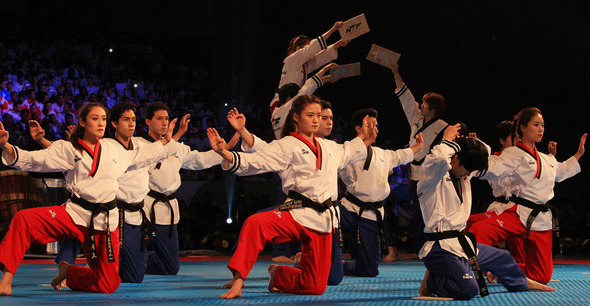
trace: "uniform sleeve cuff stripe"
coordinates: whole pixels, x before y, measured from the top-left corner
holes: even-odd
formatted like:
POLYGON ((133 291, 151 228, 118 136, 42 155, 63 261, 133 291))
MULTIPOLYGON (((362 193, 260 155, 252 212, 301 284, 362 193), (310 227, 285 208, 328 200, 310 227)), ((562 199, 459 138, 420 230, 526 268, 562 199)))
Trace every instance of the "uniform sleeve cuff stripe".
POLYGON ((407 91, 407 87, 404 83, 404 85, 400 90, 397 94, 396 92, 397 97, 400 97, 407 91))
POLYGON ((323 81, 322 83, 321 77, 320 79, 317 75, 313 75, 315 76, 312 76, 312 78, 316 83, 318 88, 323 86, 323 81))
POLYGON ((18 150, 16 146, 13 146, 13 148, 15 152, 16 156, 16 157, 12 164, 6 165, 7 167, 11 167, 15 165, 19 159, 19 154, 18 150))
POLYGON ((232 151, 233 156, 234 160, 234 164, 228 171, 231 173, 235 173, 239 167, 240 165, 240 155, 235 152, 232 151))
POLYGON ((460 151, 460 146, 456 143, 454 141, 446 140, 446 139, 441 142, 449 146, 457 153, 460 151))

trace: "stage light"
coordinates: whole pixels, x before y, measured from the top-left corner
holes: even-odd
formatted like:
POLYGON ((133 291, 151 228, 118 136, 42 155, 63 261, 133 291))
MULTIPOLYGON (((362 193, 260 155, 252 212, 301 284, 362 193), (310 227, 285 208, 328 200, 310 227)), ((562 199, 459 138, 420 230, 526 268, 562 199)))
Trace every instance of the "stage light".
POLYGON ((139 86, 136 84, 133 85, 135 89, 136 88, 139 86))
POLYGON ((226 222, 228 223, 226 224, 232 224, 233 220, 231 218, 227 218, 226 222))
POLYGON ((112 53, 113 51, 112 47, 111 49, 110 47, 109 52, 112 53))
POLYGON ((229 105, 226 103, 224 103, 224 106, 227 107, 229 105))

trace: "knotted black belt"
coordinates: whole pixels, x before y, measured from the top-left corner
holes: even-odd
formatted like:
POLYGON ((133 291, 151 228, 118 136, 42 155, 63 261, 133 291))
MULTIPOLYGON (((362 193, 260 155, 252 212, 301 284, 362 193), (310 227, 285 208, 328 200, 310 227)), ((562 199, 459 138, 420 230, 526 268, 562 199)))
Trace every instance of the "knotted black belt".
POLYGON ((519 197, 512 196, 509 200, 515 203, 526 207, 532 209, 532 210, 527 219, 526 224, 526 238, 529 238, 530 231, 532 224, 540 212, 546 212, 550 210, 552 213, 553 229, 556 234, 557 238, 560 238, 559 231, 559 221, 557 215, 552 207, 547 204, 538 204, 529 200, 519 197))
POLYGON ((90 264, 94 266, 98 266, 98 258, 96 252, 95 230, 94 227, 94 218, 99 214, 103 212, 106 214, 107 224, 106 236, 107 244, 107 252, 108 262, 115 262, 115 258, 114 254, 113 249, 110 231, 109 218, 109 211, 117 207, 116 200, 114 200, 104 203, 93 203, 86 200, 82 198, 73 195, 70 199, 73 203, 75 203, 81 207, 91 212, 91 217, 89 223, 89 236, 91 245, 90 248, 91 253, 90 256, 90 264))
POLYGON ((139 202, 135 203, 128 203, 121 200, 117 200, 117 208, 119 208, 119 231, 120 237, 119 242, 122 247, 123 243, 124 228, 125 216, 125 211, 134 212, 140 211, 142 218, 141 229, 142 227, 142 243, 147 246, 151 246, 151 242, 149 239, 148 228, 146 220, 147 220, 145 213, 143 209, 144 205, 144 201, 139 202))
POLYGON ((358 247, 362 247, 362 242, 360 228, 360 223, 362 215, 365 210, 369 210, 373 211, 376 215, 381 245, 381 250, 383 255, 388 255, 389 253, 385 240, 385 237, 383 223, 383 217, 379 209, 383 207, 383 201, 375 202, 364 202, 352 194, 347 192, 345 198, 352 203, 360 207, 358 215, 359 226, 357 228, 357 243, 358 247))
MULTIPOLYGON (((338 204, 333 202, 330 198, 321 203, 312 200, 298 192, 291 190, 288 192, 288 196, 291 200, 287 201, 284 203, 278 206, 276 210, 283 211, 287 211, 293 209, 306 207, 314 209, 318 212, 322 213, 332 207, 334 207, 338 204)), ((342 248, 343 244, 342 234, 339 230, 339 247, 342 248)), ((332 228, 334 223, 333 220, 334 216, 332 210, 330 210, 331 222, 332 228)), ((331 259, 334 260, 335 256, 334 249, 332 249, 331 259)), ((338 216, 336 216, 338 224, 338 228, 340 228, 340 222, 338 216)))
POLYGON ((480 296, 483 297, 489 295, 488 289, 486 285, 480 265, 476 255, 477 246, 476 239, 474 234, 470 232, 463 232, 452 230, 453 231, 448 231, 433 233, 425 233, 425 236, 428 241, 435 241, 454 238, 458 238, 460 244, 463 250, 468 257, 477 282, 480 290, 480 296), (473 244, 473 250, 468 242, 466 237, 469 237, 473 244))
MULTIPOLYGON (((176 198, 176 194, 174 193, 168 195, 152 190, 151 189, 147 195, 155 199, 152 205, 152 209, 150 215, 151 220, 150 227, 151 236, 154 237, 156 236, 156 225, 155 204, 161 202, 167 204, 170 209, 171 218, 170 225, 174 224, 174 212, 172 207, 170 201, 176 198)), ((173 234, 173 227, 171 225, 169 234, 169 238, 171 238, 173 234)))

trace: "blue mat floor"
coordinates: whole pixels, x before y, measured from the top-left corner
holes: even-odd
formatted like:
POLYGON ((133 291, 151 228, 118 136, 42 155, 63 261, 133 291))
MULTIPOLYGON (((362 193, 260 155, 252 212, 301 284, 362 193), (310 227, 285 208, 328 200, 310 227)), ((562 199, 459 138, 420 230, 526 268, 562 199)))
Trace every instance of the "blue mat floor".
POLYGON ((66 288, 59 292, 39 284, 49 284, 56 273, 56 265, 36 264, 25 264, 20 266, 13 283, 13 296, 0 297, 0 305, 67 304, 161 305, 195 304, 202 305, 219 305, 223 304, 246 305, 260 304, 279 305, 309 303, 320 304, 332 304, 381 305, 385 304, 406 305, 437 305, 441 304, 464 305, 590 305, 590 276, 582 273, 590 273, 590 265, 556 264, 553 277, 560 282, 551 282, 550 286, 556 288, 556 292, 532 292, 508 293, 502 285, 489 284, 490 296, 483 298, 478 296, 470 301, 418 301, 410 298, 418 295, 418 288, 425 272, 423 264, 418 261, 405 261, 380 265, 380 275, 375 278, 346 277, 339 286, 330 286, 322 296, 306 296, 267 292, 268 278, 267 268, 270 262, 262 260, 256 263, 246 283, 242 298, 231 300, 220 300, 218 296, 226 291, 220 287, 230 279, 231 275, 226 267, 227 261, 182 262, 179 276, 162 276, 146 275, 143 284, 131 284, 123 283, 114 294, 102 294, 75 292, 66 288))

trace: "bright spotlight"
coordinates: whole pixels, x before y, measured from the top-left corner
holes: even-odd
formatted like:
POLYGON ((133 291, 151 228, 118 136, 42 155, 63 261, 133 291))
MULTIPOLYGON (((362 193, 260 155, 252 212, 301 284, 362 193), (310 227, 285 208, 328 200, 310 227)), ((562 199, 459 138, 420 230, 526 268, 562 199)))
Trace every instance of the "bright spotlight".
POLYGON ((112 47, 111 49, 110 47, 109 52, 112 53, 113 51, 112 47))
POLYGON ((226 222, 228 223, 226 224, 232 224, 233 220, 231 218, 227 218, 226 222))

